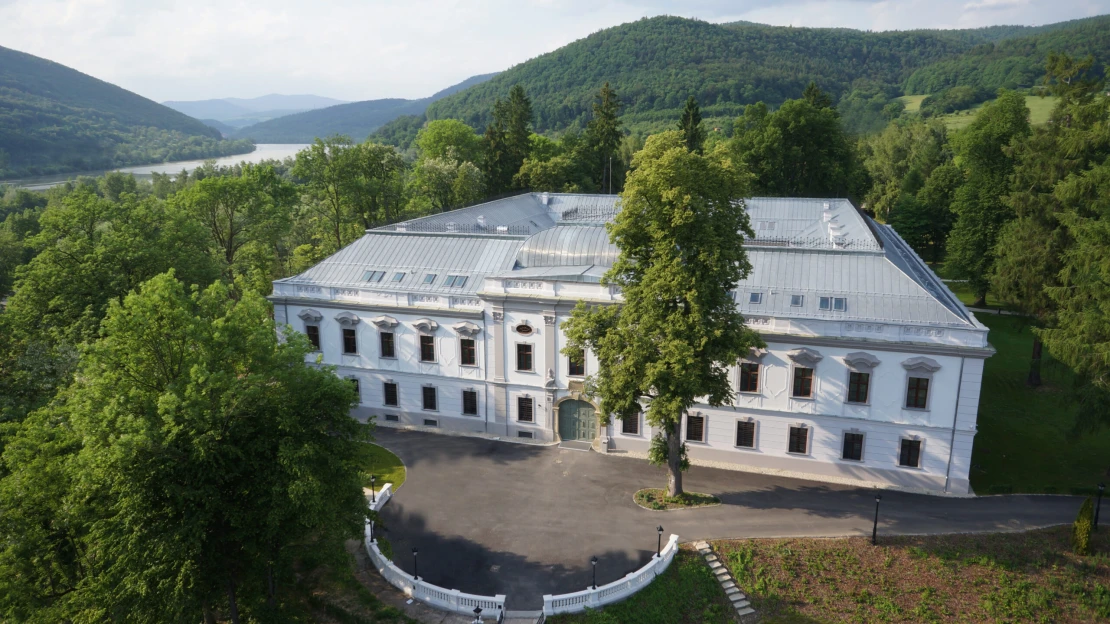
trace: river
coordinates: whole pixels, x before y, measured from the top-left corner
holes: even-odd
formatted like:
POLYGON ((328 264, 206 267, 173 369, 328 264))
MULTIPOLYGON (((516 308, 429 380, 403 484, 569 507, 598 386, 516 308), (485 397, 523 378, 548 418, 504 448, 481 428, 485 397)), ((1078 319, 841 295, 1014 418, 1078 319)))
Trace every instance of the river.
MULTIPOLYGON (((295 156, 297 152, 308 146, 303 144, 258 144, 253 152, 214 159, 218 166, 228 166, 242 162, 255 163, 271 159, 282 160, 287 157, 295 156)), ((202 165, 206 160, 190 160, 122 168, 115 171, 133 174, 135 177, 150 180, 153 173, 176 174, 184 170, 191 172, 202 165)), ((0 183, 1 184, 34 190, 44 190, 80 176, 102 176, 106 171, 87 172, 50 175, 24 178, 0 183)))

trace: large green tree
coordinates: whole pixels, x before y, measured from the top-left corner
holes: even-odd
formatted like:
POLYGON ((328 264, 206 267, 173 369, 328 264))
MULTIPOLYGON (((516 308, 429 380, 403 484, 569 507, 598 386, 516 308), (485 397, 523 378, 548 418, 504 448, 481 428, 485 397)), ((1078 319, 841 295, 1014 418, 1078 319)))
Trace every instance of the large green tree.
POLYGON ((622 104, 615 90, 606 81, 595 97, 592 109, 593 116, 587 124, 585 135, 586 144, 592 152, 593 161, 588 168, 590 177, 596 180, 595 186, 602 192, 610 192, 623 187, 623 172, 614 171, 614 158, 617 154, 623 135, 619 116, 622 104))
POLYGON ((678 128, 684 135, 687 147, 690 150, 698 153, 702 152, 706 137, 706 132, 702 124, 702 118, 697 100, 692 94, 687 99, 683 113, 678 123, 678 128))
POLYGON ((860 155, 871 181, 871 186, 864 198, 868 209, 882 219, 889 219, 896 204, 901 201, 904 194, 916 195, 936 167, 951 161, 951 152, 946 146, 948 138, 945 126, 939 121, 899 120, 890 124, 879 134, 860 140, 860 155))
POLYGON ((415 140, 419 159, 448 157, 448 151, 453 150, 453 157, 463 161, 477 163, 481 161, 482 142, 480 136, 476 134, 473 128, 456 119, 442 119, 430 121, 418 133, 415 140))
POLYGON ((297 333, 278 340, 268 302, 249 290, 234 297, 221 282, 203 291, 188 288, 169 273, 153 278, 122 301, 114 301, 102 325, 102 338, 85 350, 75 382, 53 403, 26 420, 3 453, 0 505, 0 618, 15 621, 273 621, 280 618, 283 591, 294 579, 294 558, 308 550, 331 553, 343 562, 343 541, 360 533, 367 512, 358 471, 370 430, 347 415, 355 397, 350 385, 325 368, 305 365, 311 346, 297 333))
POLYGON ((663 431, 663 438, 653 442, 653 458, 668 465, 668 495, 681 495, 686 452, 680 437, 682 418, 700 396, 714 407, 727 403, 733 397, 728 370, 754 346, 763 345, 759 336, 746 326, 731 292, 752 269, 742 245, 744 236, 754 236, 741 200, 747 193, 746 178, 721 152, 703 156, 688 150, 682 132, 670 131, 651 137, 636 158, 622 195, 621 210, 609 228, 611 240, 620 250, 619 258, 603 280, 620 288, 624 300, 618 305, 595 307, 580 302, 563 328, 568 338, 567 355, 589 348, 599 360, 599 373, 590 381, 590 391, 600 400, 601 420, 636 417, 645 409, 647 422, 663 431))

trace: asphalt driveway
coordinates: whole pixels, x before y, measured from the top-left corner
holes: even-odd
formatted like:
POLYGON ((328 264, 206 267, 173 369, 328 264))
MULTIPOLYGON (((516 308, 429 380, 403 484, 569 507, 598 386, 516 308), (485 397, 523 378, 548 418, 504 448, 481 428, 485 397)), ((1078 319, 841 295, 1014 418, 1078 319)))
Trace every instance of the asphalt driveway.
MULTIPOLYGON (((685 476, 685 489, 717 495, 724 503, 719 507, 663 512, 644 510, 631 500, 635 490, 665 485, 665 471, 638 459, 472 438, 377 428, 377 442, 396 453, 408 467, 407 481, 381 513, 397 564, 410 573, 413 569, 412 546, 419 548, 419 573, 425 580, 440 586, 478 594, 507 594, 507 609, 541 609, 543 595, 583 590, 591 583, 590 557, 598 556, 597 583, 609 583, 646 563, 655 551, 658 525, 664 526, 664 538, 676 532, 683 541, 718 538, 870 535, 875 504, 873 490, 694 466, 685 476)), ((1082 499, 1065 496, 1015 496, 957 499, 884 491, 880 511, 879 534, 902 534, 1023 530, 1073 521, 1082 499)))

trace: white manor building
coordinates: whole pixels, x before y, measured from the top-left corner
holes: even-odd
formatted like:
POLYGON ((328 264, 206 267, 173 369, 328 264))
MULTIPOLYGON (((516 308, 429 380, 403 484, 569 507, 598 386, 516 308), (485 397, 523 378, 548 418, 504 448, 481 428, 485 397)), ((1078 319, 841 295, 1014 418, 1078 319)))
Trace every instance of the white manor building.
MULTIPOLYGON (((982 326, 891 228, 875 223, 845 200, 752 198, 745 203, 756 238, 745 242, 754 271, 734 290, 738 308, 768 344, 732 368, 735 401, 723 407, 695 406, 683 420, 682 434, 694 463, 827 480, 966 494, 984 360, 994 354, 982 326)), ((530 439, 535 442, 582 440, 598 451, 645 455, 653 432, 641 418, 599 427, 594 400, 582 394, 584 379, 595 370, 596 359, 562 356, 565 340, 560 328, 577 302, 618 303, 620 291, 599 282, 618 254, 604 227, 618 209, 616 196, 531 193, 368 231, 363 237, 304 273, 274 282, 275 318, 308 335, 324 361, 358 384, 360 418, 375 417, 377 424, 530 439)))

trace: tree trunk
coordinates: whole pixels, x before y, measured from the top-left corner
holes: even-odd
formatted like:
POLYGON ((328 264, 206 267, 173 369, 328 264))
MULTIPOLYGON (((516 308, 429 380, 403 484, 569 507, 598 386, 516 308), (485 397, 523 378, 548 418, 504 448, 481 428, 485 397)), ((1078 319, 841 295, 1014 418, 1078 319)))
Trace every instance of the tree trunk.
POLYGON ((667 436, 668 451, 667 456, 668 477, 667 496, 671 497, 680 496, 683 492, 681 462, 681 442, 678 423, 671 423, 667 436))
POLYGON ((1042 342, 1038 337, 1034 337, 1032 357, 1030 365, 1030 369, 1027 381, 1028 387, 1039 387, 1042 383, 1041 373, 1042 353, 1042 342))
POLYGON ((206 598, 202 602, 202 607, 203 619, 205 624, 217 624, 217 620, 206 598))
POLYGON ((229 605, 229 613, 232 624, 239 624, 239 617, 236 598, 236 590, 234 582, 235 581, 228 579, 227 590, 229 605))

